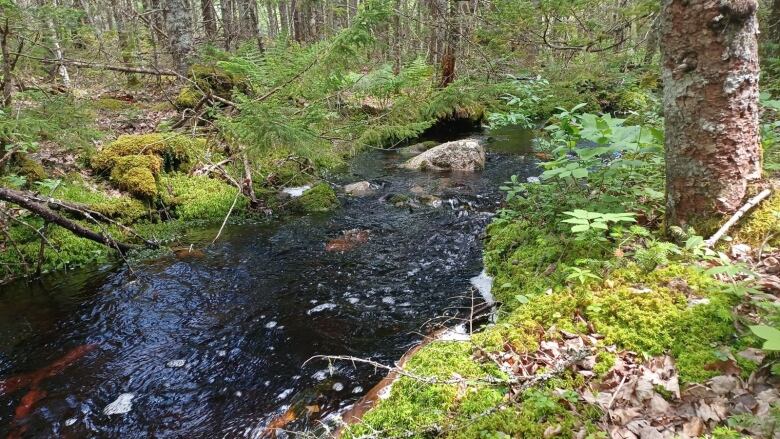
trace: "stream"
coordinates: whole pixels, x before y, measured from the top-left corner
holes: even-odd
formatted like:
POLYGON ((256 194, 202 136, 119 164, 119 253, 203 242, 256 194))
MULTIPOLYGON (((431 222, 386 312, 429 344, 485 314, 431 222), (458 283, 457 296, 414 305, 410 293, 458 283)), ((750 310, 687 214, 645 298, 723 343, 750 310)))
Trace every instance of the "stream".
MULTIPOLYGON (((523 180, 538 173, 531 151, 531 132, 508 128, 472 135, 485 138, 488 152, 485 171, 474 173, 434 173, 403 170, 394 166, 407 158, 397 151, 368 151, 353 159, 349 173, 336 177, 339 184, 368 180, 378 188, 365 198, 340 196, 342 207, 330 213, 295 217, 275 222, 227 226, 218 242, 203 252, 167 257, 134 265, 135 276, 123 265, 92 267, 44 276, 44 280, 0 285, 0 437, 81 437, 164 438, 261 437, 271 422, 295 432, 310 429, 353 404, 385 375, 383 371, 342 362, 304 362, 314 355, 349 355, 392 364, 442 318, 469 304, 470 279, 482 272, 481 240, 486 226, 504 198, 497 187, 515 173, 523 180), (326 252, 327 242, 352 229, 367 231, 368 240, 346 252, 326 252), (388 201, 394 193, 414 197, 413 191, 437 196, 442 203, 410 203, 399 207, 388 201)), ((216 235, 218 225, 191 232, 187 240, 204 245, 216 235)))

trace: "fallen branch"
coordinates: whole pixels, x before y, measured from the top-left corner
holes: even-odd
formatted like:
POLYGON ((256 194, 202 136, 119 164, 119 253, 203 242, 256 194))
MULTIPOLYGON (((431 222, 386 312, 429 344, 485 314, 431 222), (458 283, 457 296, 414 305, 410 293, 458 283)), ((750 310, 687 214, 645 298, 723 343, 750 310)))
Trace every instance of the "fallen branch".
POLYGON ((756 196, 752 198, 733 215, 720 229, 707 240, 704 242, 707 247, 713 247, 731 227, 743 216, 751 209, 771 194, 772 190, 770 189, 765 189, 756 196))
POLYGON ((229 209, 216 236, 211 242, 212 245, 219 239, 228 220, 231 215, 234 208, 237 202, 239 197, 242 193, 241 189, 239 188, 229 209))
POLYGON ((6 188, 0 188, 0 200, 6 201, 17 205, 41 217, 47 222, 53 223, 70 231, 78 236, 85 238, 104 245, 108 247, 117 249, 121 254, 138 247, 134 245, 115 241, 109 234, 97 233, 65 217, 60 215, 46 205, 36 201, 33 195, 24 192, 6 188))
POLYGON ((178 77, 182 76, 173 70, 165 69, 160 69, 137 67, 119 66, 72 60, 42 60, 46 63, 60 63, 64 65, 68 65, 81 68, 87 68, 103 70, 116 71, 126 73, 146 74, 158 76, 173 76, 178 77))

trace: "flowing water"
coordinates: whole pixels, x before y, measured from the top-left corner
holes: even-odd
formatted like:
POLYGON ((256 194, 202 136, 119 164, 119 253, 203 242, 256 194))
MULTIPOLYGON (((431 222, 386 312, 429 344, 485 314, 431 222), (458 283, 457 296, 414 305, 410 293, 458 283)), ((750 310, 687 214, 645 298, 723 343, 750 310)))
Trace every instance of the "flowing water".
MULTIPOLYGON (((397 152, 369 151, 354 160, 350 174, 339 177, 341 184, 366 179, 380 188, 372 195, 361 198, 341 197, 342 207, 332 213, 292 218, 279 222, 228 226, 217 244, 202 252, 168 257, 134 266, 135 276, 122 266, 106 266, 51 275, 35 283, 20 282, 0 287, 0 437, 260 437, 271 422, 291 430, 303 430, 352 404, 383 377, 370 368, 318 361, 302 366, 309 357, 320 354, 368 357, 389 365, 419 339, 427 321, 469 304, 469 279, 481 272, 481 236, 503 197, 497 187, 514 173, 523 178, 536 172, 534 160, 528 155, 531 139, 527 131, 508 129, 489 133, 487 169, 473 174, 411 172, 394 167, 405 158, 397 152), (367 230, 368 240, 347 252, 326 252, 326 243, 350 229, 367 230), (412 202, 399 207, 387 201, 393 195, 422 191, 442 199, 437 207, 412 202)), ((217 230, 208 227, 189 236, 193 242, 208 242, 217 230)))

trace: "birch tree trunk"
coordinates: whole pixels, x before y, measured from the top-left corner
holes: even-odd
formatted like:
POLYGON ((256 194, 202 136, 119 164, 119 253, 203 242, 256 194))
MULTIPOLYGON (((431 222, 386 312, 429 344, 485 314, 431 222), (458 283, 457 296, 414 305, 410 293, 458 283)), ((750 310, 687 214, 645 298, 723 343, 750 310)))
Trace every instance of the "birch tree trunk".
POLYGON ((725 215, 732 213, 740 207, 750 182, 761 177, 759 138, 758 72, 756 0, 664 0, 661 21, 662 75, 664 90, 666 170, 666 225, 691 225, 701 234, 710 232, 725 215))

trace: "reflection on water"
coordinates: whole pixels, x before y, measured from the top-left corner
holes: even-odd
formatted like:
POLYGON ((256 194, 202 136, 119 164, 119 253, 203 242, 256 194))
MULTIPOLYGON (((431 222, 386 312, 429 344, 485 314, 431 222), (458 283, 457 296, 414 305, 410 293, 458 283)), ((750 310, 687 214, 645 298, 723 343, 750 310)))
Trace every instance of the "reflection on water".
MULTIPOLYGON (((314 362, 302 368, 304 361, 316 354, 353 355, 391 363, 418 339, 424 322, 465 305, 470 278, 481 272, 480 236, 502 197, 496 187, 514 173, 524 176, 534 171, 534 162, 523 155, 531 140, 511 131, 494 133, 486 170, 475 174, 418 173, 394 168, 401 158, 396 153, 373 151, 358 157, 344 182, 368 179, 380 188, 367 198, 342 199, 342 208, 333 213, 296 218, 282 223, 228 226, 218 244, 190 258, 167 257, 135 268, 135 277, 122 267, 93 268, 50 276, 40 283, 0 286, 0 412, 0 434, 27 437, 214 437, 257 436, 272 419, 293 420, 288 429, 308 428, 308 419, 322 418, 353 402, 381 378, 373 370, 314 362), (392 194, 412 195, 412 189, 442 199, 441 208, 415 204, 399 207, 386 202, 392 194), (343 253, 325 250, 326 243, 352 229, 368 232, 354 248, 343 253)), ((192 236, 210 239, 216 230, 202 230, 192 236)))

